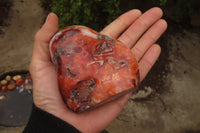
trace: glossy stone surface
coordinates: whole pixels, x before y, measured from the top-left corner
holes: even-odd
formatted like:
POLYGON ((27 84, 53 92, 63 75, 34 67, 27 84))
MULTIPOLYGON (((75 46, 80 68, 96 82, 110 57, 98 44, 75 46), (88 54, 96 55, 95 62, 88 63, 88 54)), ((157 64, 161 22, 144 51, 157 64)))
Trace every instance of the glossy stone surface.
POLYGON ((138 64, 136 59, 130 49, 123 45, 120 41, 112 39, 107 36, 100 34, 89 28, 82 26, 70 26, 63 29, 56 34, 52 39, 49 46, 51 57, 53 62, 56 66, 58 77, 59 87, 64 100, 68 107, 75 112, 81 112, 98 106, 104 104, 121 96, 131 91, 134 91, 139 82, 139 75, 138 64))

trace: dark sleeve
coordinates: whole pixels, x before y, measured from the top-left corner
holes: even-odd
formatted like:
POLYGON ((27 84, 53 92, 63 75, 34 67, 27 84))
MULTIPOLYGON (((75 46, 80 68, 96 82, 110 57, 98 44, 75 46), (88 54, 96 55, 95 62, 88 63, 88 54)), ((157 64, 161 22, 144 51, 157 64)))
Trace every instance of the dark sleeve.
POLYGON ((80 131, 79 131, 71 125, 60 119, 38 108, 33 104, 33 106, 30 118, 28 123, 23 132, 24 133, 80 133, 80 131))

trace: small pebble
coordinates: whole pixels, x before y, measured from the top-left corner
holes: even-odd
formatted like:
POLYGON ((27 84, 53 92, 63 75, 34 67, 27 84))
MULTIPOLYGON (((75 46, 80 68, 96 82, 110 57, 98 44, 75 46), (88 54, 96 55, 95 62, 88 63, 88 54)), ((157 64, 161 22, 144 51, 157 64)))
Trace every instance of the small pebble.
POLYGON ((25 84, 25 89, 27 90, 31 90, 33 88, 32 84, 25 84))
POLYGON ((9 82, 6 80, 1 80, 0 84, 1 82, 1 85, 5 85, 9 82))
POLYGON ((16 85, 17 84, 13 83, 8 85, 8 90, 12 90, 15 89, 16 85))
POLYGON ((17 76, 13 76, 13 80, 17 81, 15 80, 17 80, 17 76))
POLYGON ((11 76, 9 75, 7 75, 5 79, 8 81, 10 81, 11 80, 11 76))
POLYGON ((20 75, 16 75, 17 79, 17 80, 22 78, 22 76, 20 75))
POLYGON ((19 91, 19 93, 22 93, 24 90, 24 88, 21 88, 19 91))
POLYGON ((3 91, 1 92, 6 92, 7 90, 7 86, 2 86, 1 90, 3 91))
POLYGON ((17 79, 16 81, 16 85, 22 85, 25 81, 26 80, 19 78, 21 79, 17 79))
POLYGON ((21 75, 15 75, 14 77, 13 75, 13 80, 15 80, 15 81, 22 78, 21 75))
POLYGON ((28 84, 29 80, 28 82, 28 79, 25 79, 25 84, 28 84))
POLYGON ((6 99, 5 98, 5 96, 3 94, 1 97, 0 95, 0 100, 6 99))

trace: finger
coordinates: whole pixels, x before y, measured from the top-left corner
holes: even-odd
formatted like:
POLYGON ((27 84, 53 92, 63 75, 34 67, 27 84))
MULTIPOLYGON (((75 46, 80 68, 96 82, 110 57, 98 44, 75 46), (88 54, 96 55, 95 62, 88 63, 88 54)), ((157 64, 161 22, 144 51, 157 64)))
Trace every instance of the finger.
POLYGON ((158 20, 161 18, 163 13, 161 9, 156 7, 154 8, 153 8, 149 10, 142 15, 127 29, 118 39, 129 47, 131 48, 145 31, 158 20))
POLYGON ((167 28, 167 24, 165 20, 161 19, 158 21, 153 25, 152 26, 142 37, 136 44, 132 49, 132 51, 135 55, 138 61, 140 60, 146 51, 147 50, 156 42, 166 29, 167 28))
POLYGON ((40 30, 39 30, 35 36, 35 41, 33 51, 32 61, 37 60, 39 59, 41 61, 48 61, 50 60, 50 56, 49 51, 48 44, 53 35, 57 32, 58 28, 58 18, 54 13, 50 13, 47 18, 44 24, 40 30))
POLYGON ((130 11, 123 14, 115 20, 110 24, 103 29, 100 33, 104 34, 112 38, 117 38, 120 34, 122 32, 130 25, 141 15, 141 11, 137 9, 134 9, 130 11))
POLYGON ((160 46, 156 44, 154 44, 154 45, 150 47, 142 58, 139 63, 140 77, 140 81, 142 81, 148 73, 158 58, 160 54, 161 50, 160 46))
POLYGON ((35 41, 43 42, 48 43, 52 37, 58 30, 58 18, 56 14, 52 13, 50 13, 47 17, 45 22, 41 29, 39 30, 35 36, 35 41))

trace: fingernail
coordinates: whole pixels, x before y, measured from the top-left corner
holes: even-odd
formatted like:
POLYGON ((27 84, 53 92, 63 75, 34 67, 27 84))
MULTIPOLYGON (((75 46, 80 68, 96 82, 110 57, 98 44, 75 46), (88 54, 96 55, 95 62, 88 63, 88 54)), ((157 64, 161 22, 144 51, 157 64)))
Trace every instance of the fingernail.
POLYGON ((51 16, 51 13, 49 13, 47 17, 45 22, 49 21, 51 16))

